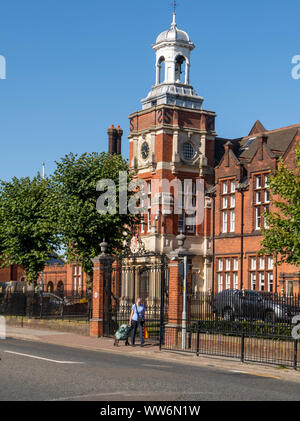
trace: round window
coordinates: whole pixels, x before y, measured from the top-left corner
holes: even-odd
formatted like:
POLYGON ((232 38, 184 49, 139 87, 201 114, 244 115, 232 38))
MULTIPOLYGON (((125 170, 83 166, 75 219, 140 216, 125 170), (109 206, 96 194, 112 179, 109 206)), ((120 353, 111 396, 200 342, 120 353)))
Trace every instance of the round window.
POLYGON ((194 148, 192 144, 188 142, 186 142, 183 144, 182 151, 184 159, 188 160, 192 160, 195 154, 195 152, 194 148))

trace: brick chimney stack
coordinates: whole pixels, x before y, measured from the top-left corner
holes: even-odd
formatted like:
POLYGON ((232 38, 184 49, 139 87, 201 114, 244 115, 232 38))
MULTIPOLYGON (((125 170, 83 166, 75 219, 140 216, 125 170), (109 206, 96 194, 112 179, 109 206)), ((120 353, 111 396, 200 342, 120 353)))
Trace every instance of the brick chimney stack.
POLYGON ((115 128, 113 124, 109 127, 107 134, 108 133, 109 144, 108 151, 111 154, 121 154, 121 146, 123 131, 120 127, 119 125, 115 128))

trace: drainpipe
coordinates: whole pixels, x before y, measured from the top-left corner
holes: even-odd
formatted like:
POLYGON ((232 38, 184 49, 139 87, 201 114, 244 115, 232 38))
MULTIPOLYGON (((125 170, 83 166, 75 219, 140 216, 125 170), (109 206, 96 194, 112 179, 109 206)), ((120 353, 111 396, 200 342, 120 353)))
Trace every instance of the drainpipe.
POLYGON ((241 289, 243 289, 243 267, 244 249, 244 192, 241 188, 240 193, 241 191, 241 265, 240 263, 241 271, 241 289))

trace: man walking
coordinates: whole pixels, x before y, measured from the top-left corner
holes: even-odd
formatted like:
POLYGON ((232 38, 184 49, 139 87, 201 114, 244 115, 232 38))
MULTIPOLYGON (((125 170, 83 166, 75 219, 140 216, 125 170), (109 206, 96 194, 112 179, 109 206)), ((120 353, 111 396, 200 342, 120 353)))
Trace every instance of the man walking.
POLYGON ((139 327, 139 330, 141 346, 144 346, 144 328, 145 312, 145 308, 143 304, 142 305, 142 300, 140 297, 136 299, 136 303, 132 306, 129 322, 129 324, 132 328, 131 333, 131 345, 135 347, 135 338, 137 327, 139 327))

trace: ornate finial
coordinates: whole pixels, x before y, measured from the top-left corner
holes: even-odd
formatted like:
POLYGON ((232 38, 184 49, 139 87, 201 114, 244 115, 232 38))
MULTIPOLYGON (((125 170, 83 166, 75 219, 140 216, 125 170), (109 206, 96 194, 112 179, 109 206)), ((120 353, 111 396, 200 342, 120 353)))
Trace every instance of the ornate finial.
POLYGON ((184 249, 184 243, 186 239, 186 237, 183 233, 181 229, 179 236, 178 234, 176 237, 176 238, 178 242, 179 248, 180 250, 184 249))
POLYGON ((104 238, 102 243, 100 243, 100 247, 102 254, 102 256, 105 255, 107 250, 108 244, 105 240, 104 238))

